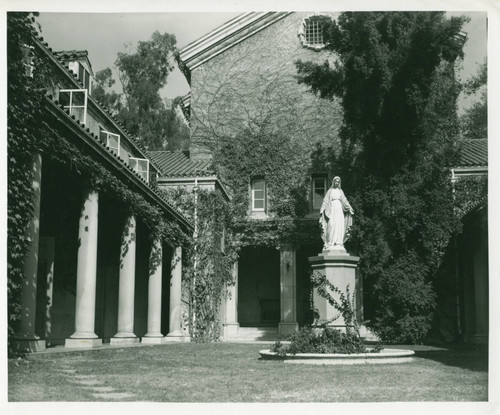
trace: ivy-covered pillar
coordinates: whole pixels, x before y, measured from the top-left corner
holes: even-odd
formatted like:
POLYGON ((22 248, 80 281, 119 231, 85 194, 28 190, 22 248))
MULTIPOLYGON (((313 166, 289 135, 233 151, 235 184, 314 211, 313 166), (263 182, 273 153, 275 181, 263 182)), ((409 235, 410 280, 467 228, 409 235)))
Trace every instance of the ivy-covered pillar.
POLYGON ((283 244, 280 248, 280 304, 281 316, 279 326, 279 335, 288 335, 298 330, 298 324, 296 318, 296 247, 292 244, 283 244))
POLYGON ((45 340, 40 340, 35 333, 37 285, 38 256, 39 244, 40 212, 41 190, 41 180, 42 158, 41 154, 36 154, 33 164, 33 180, 32 184, 33 192, 33 217, 28 228, 27 237, 31 242, 27 255, 25 259, 23 271, 24 277, 20 298, 21 312, 20 320, 16 332, 16 336, 13 345, 16 350, 28 352, 40 351, 45 349, 45 340))
POLYGON ((98 226, 98 211, 99 199, 98 192, 91 188, 85 188, 83 195, 83 202, 79 222, 79 244, 77 260, 77 279, 76 296, 75 319, 75 333, 71 335, 69 339, 66 339, 65 346, 69 348, 76 347, 95 347, 101 345, 102 341, 95 333, 95 314, 96 292, 97 270, 97 248, 98 226))
POLYGON ((171 264, 170 289, 169 323, 169 333, 165 336, 164 341, 169 342, 181 342, 190 341, 189 337, 184 335, 182 330, 181 311, 182 306, 181 295, 182 267, 182 247, 175 247, 171 264))
POLYGON ((142 338, 141 343, 156 344, 162 343, 163 337, 161 330, 162 275, 162 242, 160 238, 157 238, 153 243, 151 251, 149 267, 148 298, 148 312, 147 331, 146 335, 142 338))
POLYGON ((227 296, 225 300, 225 318, 223 326, 223 338, 227 340, 238 335, 239 324, 238 321, 238 314, 237 310, 238 306, 238 263, 236 260, 233 265, 233 276, 234 284, 232 285, 226 286, 227 292, 227 296))
POLYGON ((136 219, 134 215, 130 215, 127 219, 122 233, 120 259, 119 280, 118 317, 118 333, 110 340, 110 344, 137 343, 139 340, 134 333, 134 305, 135 283, 136 253, 136 219))

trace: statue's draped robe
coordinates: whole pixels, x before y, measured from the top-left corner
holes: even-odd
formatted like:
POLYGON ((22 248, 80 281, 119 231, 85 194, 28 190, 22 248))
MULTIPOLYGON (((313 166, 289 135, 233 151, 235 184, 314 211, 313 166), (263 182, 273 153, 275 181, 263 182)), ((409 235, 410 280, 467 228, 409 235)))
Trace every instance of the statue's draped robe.
POLYGON ((351 207, 344 194, 340 188, 330 188, 324 198, 320 212, 320 222, 322 230, 322 236, 324 243, 324 249, 327 249, 335 247, 343 247, 344 243, 348 238, 346 232, 352 223, 352 216, 350 215, 351 207))

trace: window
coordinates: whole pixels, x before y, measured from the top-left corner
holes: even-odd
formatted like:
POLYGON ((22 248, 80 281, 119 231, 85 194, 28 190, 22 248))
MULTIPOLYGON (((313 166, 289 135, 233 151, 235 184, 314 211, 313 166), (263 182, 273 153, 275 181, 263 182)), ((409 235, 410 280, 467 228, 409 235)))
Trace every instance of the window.
POLYGON ((87 90, 90 91, 90 74, 84 67, 81 63, 79 63, 78 74, 79 79, 87 90))
POLYGON ((23 59, 22 57, 23 65, 25 68, 25 73, 27 77, 33 78, 33 71, 34 67, 33 62, 33 46, 28 46, 30 45, 23 44, 22 47, 23 59))
POLYGON ((138 158, 130 157, 129 161, 130 165, 134 171, 138 173, 141 177, 143 177, 146 182, 149 183, 149 160, 147 159, 138 158))
POLYGON ((266 187, 264 179, 253 179, 251 183, 251 191, 252 207, 252 211, 259 211, 264 212, 266 207, 266 187))
POLYGON ((312 15, 302 20, 298 30, 298 34, 301 44, 305 47, 317 51, 322 50, 325 46, 323 34, 324 22, 330 20, 332 17, 328 15, 312 15))
POLYGON ((318 19, 310 18, 306 21, 305 30, 305 42, 310 45, 323 45, 323 41, 322 24, 318 19))
POLYGON ((99 133, 99 137, 102 142, 112 151, 119 155, 120 155, 120 137, 118 134, 114 134, 107 131, 101 130, 99 133))
POLYGON ((327 182, 326 177, 312 177, 312 211, 320 211, 322 203, 326 193, 327 182))
POLYGON ((63 89, 59 91, 59 101, 61 105, 63 105, 65 109, 69 110, 70 115, 74 115, 76 119, 84 124, 86 123, 87 95, 87 90, 79 90, 63 89))

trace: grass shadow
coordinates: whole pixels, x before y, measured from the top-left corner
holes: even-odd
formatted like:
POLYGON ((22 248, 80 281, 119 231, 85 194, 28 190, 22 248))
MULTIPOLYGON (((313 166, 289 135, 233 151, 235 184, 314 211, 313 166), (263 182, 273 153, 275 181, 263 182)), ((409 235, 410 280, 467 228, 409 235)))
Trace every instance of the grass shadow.
POLYGON ((456 345, 446 346, 446 349, 442 348, 435 350, 415 350, 415 356, 420 358, 432 360, 443 364, 469 370, 476 372, 488 372, 488 346, 485 345, 460 344, 462 345, 456 345))

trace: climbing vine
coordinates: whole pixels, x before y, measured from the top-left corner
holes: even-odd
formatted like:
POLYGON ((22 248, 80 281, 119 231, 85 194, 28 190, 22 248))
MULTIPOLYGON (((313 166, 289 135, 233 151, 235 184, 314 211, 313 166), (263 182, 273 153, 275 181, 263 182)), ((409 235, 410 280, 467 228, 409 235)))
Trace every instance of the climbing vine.
POLYGON ((31 242, 25 235, 33 216, 33 166, 34 158, 37 153, 43 154, 43 158, 64 166, 86 181, 96 190, 105 193, 114 200, 124 204, 130 212, 143 221, 149 231, 150 238, 162 237, 171 246, 182 246, 188 249, 191 243, 191 236, 186 234, 174 221, 166 220, 161 210, 147 201, 140 195, 131 189, 126 180, 120 180, 103 167, 90 156, 69 142, 47 123, 47 118, 44 111, 45 103, 46 87, 56 73, 42 55, 34 57, 36 77, 27 76, 25 54, 25 45, 32 44, 35 20, 33 14, 21 13, 8 13, 8 20, 8 185, 8 283, 9 339, 14 335, 14 324, 19 318, 20 313, 19 296, 24 277, 23 272, 23 264, 31 242))
POLYGON ((184 301, 188 306, 188 315, 183 320, 189 322, 190 334, 193 340, 199 342, 218 341, 221 334, 220 307, 227 294, 227 286, 234 284, 232 271, 234 263, 237 259, 237 246, 233 238, 231 230, 232 220, 232 211, 229 204, 218 191, 190 188, 176 188, 162 191, 172 200, 176 201, 178 209, 195 222, 196 226, 194 241, 184 263, 183 282, 184 301))

